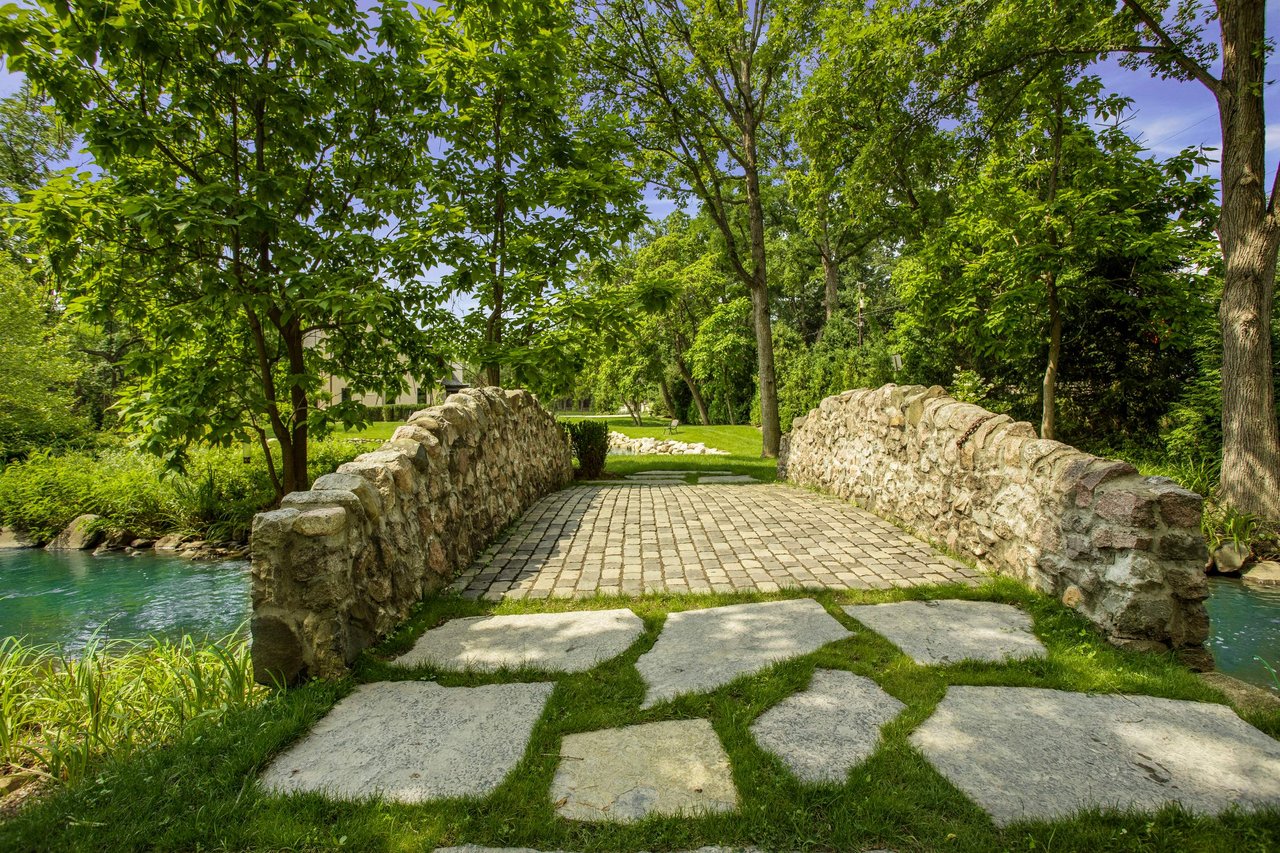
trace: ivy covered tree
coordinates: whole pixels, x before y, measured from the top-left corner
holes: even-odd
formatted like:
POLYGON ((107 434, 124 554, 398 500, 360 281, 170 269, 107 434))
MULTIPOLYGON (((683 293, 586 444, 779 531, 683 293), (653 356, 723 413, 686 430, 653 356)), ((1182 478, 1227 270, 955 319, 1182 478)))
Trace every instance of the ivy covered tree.
POLYGON ((0 39, 8 63, 49 96, 62 121, 81 136, 99 171, 52 178, 19 208, 29 233, 44 251, 72 312, 92 318, 111 316, 138 332, 142 344, 131 353, 121 407, 125 423, 150 449, 175 459, 191 441, 231 443, 253 435, 264 455, 279 494, 307 488, 308 439, 336 420, 351 421, 361 416, 353 403, 320 408, 322 375, 339 372, 361 390, 399 386, 405 373, 429 374, 438 360, 422 329, 436 320, 436 295, 419 281, 427 259, 417 235, 401 227, 422 208, 427 154, 419 136, 423 109, 403 95, 419 58, 417 31, 403 5, 390 2, 369 13, 353 0, 256 3, 90 0, 68 4, 47 0, 5 14, 0 39))

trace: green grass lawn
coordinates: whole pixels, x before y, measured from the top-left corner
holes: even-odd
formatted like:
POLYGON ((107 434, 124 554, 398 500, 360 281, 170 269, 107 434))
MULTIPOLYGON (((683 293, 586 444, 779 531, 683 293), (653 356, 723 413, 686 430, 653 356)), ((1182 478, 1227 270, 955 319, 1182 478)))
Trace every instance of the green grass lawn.
MULTIPOLYGON (((621 416, 589 418, 606 422, 609 429, 633 437, 672 438, 689 443, 701 442, 710 447, 727 451, 730 455, 689 456, 681 455, 624 456, 609 455, 606 466, 606 476, 620 478, 628 474, 648 470, 672 470, 691 471, 725 470, 754 477, 764 482, 776 481, 776 460, 760 458, 761 438, 759 429, 752 426, 700 425, 681 425, 675 434, 668 433, 666 428, 669 421, 646 417, 642 426, 635 426, 629 417, 621 416)), ((374 440, 388 440, 400 422, 374 422, 361 429, 337 433, 343 437, 356 437, 374 440)), ((563 416, 563 421, 582 420, 582 416, 563 416)))
MULTIPOLYGON (((707 471, 724 470, 751 476, 764 482, 776 481, 776 460, 761 458, 761 433, 757 427, 717 425, 707 426, 682 424, 674 434, 667 431, 668 420, 645 418, 642 426, 636 426, 629 417, 614 416, 607 418, 590 418, 605 421, 611 430, 633 437, 671 438, 688 443, 701 442, 709 447, 726 451, 731 455, 655 455, 635 456, 609 455, 606 465, 606 475, 620 477, 640 471, 653 470, 707 471)), ((581 417, 565 416, 561 420, 577 420, 581 417)))
MULTIPOLYGON (((1018 824, 1000 829, 909 746, 908 734, 930 715, 949 685, 1022 685, 1104 693, 1121 691, 1221 703, 1224 698, 1170 658, 1114 650, 1071 611, 1004 578, 974 590, 957 587, 870 592, 793 592, 770 595, 651 596, 643 598, 485 604, 448 596, 431 599, 392 637, 359 660, 352 677, 338 683, 311 683, 213 725, 196 725, 173 747, 153 750, 100 770, 83 783, 62 789, 0 826, 0 850, 332 850, 417 851, 465 843, 571 851, 689 850, 708 844, 758 845, 768 850, 860 850, 882 846, 901 851, 1077 850, 1260 851, 1280 849, 1280 813, 1199 818, 1170 807, 1154 815, 1093 812, 1063 822, 1018 824), (423 678, 454 686, 555 678, 557 685, 520 765, 491 796, 410 806, 375 802, 333 802, 316 795, 268 796, 255 785, 256 774, 359 682, 423 678), (738 813, 688 819, 654 818, 630 825, 582 824, 557 818, 548 792, 563 735, 651 721, 709 718, 730 756, 740 800, 738 813), (804 595, 812 595, 854 635, 716 690, 641 710, 643 685, 633 663, 655 642, 668 612, 693 608, 804 595), (463 615, 631 606, 644 620, 647 632, 626 653, 585 673, 558 677, 535 670, 478 675, 392 668, 386 663, 429 627, 463 615), (816 667, 843 669, 870 677, 908 707, 886 730, 883 745, 841 785, 801 785, 776 758, 758 748, 747 728, 760 713, 805 685, 816 667), (1048 658, 1007 663, 921 667, 843 613, 838 605, 925 597, 972 597, 1013 603, 1031 612, 1048 658)), ((1273 736, 1280 735, 1280 713, 1246 714, 1246 718, 1273 736)))

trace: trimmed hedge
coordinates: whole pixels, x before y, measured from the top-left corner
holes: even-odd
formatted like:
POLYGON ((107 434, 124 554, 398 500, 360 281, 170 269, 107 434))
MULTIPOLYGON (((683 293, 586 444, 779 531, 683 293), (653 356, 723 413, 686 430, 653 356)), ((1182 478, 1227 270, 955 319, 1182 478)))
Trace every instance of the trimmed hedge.
POLYGON ((404 422, 414 413, 428 407, 428 403, 421 404, 390 404, 378 406, 366 406, 370 422, 404 422))

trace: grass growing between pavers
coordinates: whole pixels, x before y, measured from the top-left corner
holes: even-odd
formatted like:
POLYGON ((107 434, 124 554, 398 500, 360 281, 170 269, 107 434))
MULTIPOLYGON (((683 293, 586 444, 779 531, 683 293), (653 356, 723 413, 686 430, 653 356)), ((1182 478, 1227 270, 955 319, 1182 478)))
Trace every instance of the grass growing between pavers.
MULTIPOLYGON (((194 730, 177 744, 101 770, 93 780, 61 791, 0 826, 0 850, 86 849, 420 850, 465 843, 586 851, 679 850, 714 844, 756 845, 769 850, 1071 850, 1272 850, 1280 848, 1280 813, 1198 818, 1171 807, 1155 815, 1094 812, 1066 821, 994 827, 981 810, 931 768, 906 740, 953 684, 1037 686, 1088 692, 1127 692, 1203 701, 1224 701, 1219 694, 1169 658, 1123 652, 1109 646, 1072 613, 1012 581, 999 578, 978 588, 934 587, 876 592, 785 592, 780 594, 619 597, 491 604, 450 597, 427 601, 403 628, 358 663, 351 680, 296 689, 257 709, 233 715, 218 726, 194 730), (377 802, 342 803, 315 795, 267 796, 255 784, 256 775, 272 757, 297 739, 357 682, 427 678, 449 687, 554 678, 557 686, 520 765, 490 797, 409 806, 377 802), (653 818, 634 824, 582 824, 557 818, 549 793, 563 735, 639 723, 700 717, 710 719, 729 755, 740 800, 738 813, 695 818, 653 818), (668 612, 801 596, 813 597, 853 633, 851 637, 716 690, 639 710, 645 688, 633 664, 656 640, 668 612), (626 653, 585 673, 566 676, 527 671, 469 674, 392 667, 388 662, 428 628, 457 616, 612 608, 629 607, 643 618, 647 631, 626 653), (805 686, 816 667, 844 669, 872 678, 908 708, 885 728, 883 745, 841 785, 802 785, 771 755, 758 748, 747 729, 759 714, 805 686), (1014 603, 1031 613, 1048 658, 1007 663, 921 667, 841 611, 839 605, 932 597, 977 598, 1014 603)), ((1273 737, 1280 735, 1280 712, 1241 715, 1273 737)))

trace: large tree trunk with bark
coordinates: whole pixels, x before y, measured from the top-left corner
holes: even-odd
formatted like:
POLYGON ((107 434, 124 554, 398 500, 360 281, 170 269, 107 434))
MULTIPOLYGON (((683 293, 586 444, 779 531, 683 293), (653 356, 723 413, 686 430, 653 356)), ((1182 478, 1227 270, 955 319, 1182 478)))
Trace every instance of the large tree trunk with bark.
POLYGON ((1265 4, 1260 0, 1236 0, 1219 4, 1222 35, 1223 76, 1217 92, 1223 140, 1221 168, 1222 202, 1219 235, 1225 263, 1224 289, 1219 311, 1223 341, 1222 392, 1223 459, 1221 484, 1224 500, 1238 510, 1280 520, 1280 437, 1275 408, 1271 333, 1277 250, 1280 240, 1276 218, 1274 185, 1268 201, 1265 174, 1265 122, 1262 93, 1265 69, 1265 4))

